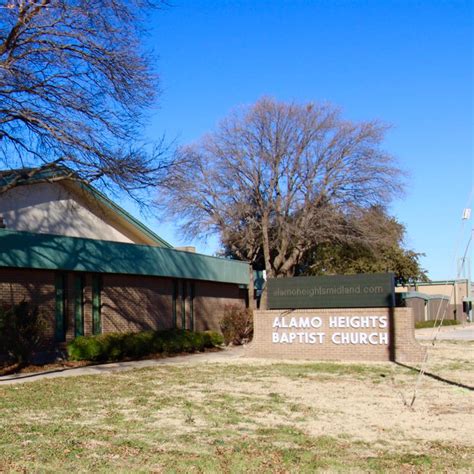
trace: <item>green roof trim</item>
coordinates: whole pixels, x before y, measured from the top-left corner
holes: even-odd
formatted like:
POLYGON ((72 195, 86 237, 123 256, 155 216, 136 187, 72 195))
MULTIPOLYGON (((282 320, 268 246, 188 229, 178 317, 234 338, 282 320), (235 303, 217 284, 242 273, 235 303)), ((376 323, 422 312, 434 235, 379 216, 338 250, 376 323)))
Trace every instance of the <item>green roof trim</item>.
POLYGON ((18 181, 16 185, 28 184, 32 182, 39 182, 46 181, 51 178, 63 175, 70 174, 72 171, 62 167, 57 166, 44 169, 28 168, 14 169, 0 170, 0 186, 5 186, 10 184, 14 180, 18 178, 18 181), (29 173, 34 171, 36 173, 32 176, 28 176, 29 173))
POLYGON ((428 295, 424 293, 412 291, 410 292, 404 292, 398 293, 403 300, 414 298, 417 298, 422 299, 426 301, 431 300, 435 300, 439 299, 448 300, 449 302, 449 296, 445 295, 438 294, 432 295, 428 295))
POLYGON ((92 272, 138 275, 192 279, 244 285, 249 285, 249 265, 245 262, 226 259, 161 247, 116 242, 45 234, 40 234, 0 229, 0 267, 92 272))
POLYGON ((40 170, 30 177, 26 174, 34 170, 32 168, 28 168, 12 170, 4 170, 0 171, 0 187, 7 185, 20 175, 21 177, 17 184, 17 186, 46 182, 54 178, 65 176, 64 180, 72 181, 114 212, 131 224, 148 237, 160 245, 169 248, 173 248, 173 246, 160 237, 145 225, 90 184, 78 178, 76 178, 70 176, 73 171, 63 166, 56 166, 40 170))
POLYGON ((464 283, 465 283, 469 280, 465 279, 458 279, 454 280, 442 280, 426 282, 416 282, 415 285, 418 286, 429 286, 436 285, 434 286, 443 285, 452 285, 455 283, 459 283, 457 284, 464 283))

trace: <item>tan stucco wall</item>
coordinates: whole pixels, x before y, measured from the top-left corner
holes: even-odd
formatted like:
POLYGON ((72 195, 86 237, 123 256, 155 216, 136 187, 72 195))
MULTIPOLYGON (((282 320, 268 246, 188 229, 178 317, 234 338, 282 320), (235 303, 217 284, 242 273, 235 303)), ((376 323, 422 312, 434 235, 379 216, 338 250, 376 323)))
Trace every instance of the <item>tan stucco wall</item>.
POLYGON ((445 284, 423 285, 420 286, 416 289, 420 292, 429 295, 434 295, 439 294, 443 295, 450 296, 450 304, 458 304, 462 302, 463 298, 467 296, 467 282, 461 281, 455 283, 456 289, 456 293, 454 293, 454 289, 452 284, 444 285, 445 284))
POLYGON ((444 284, 446 283, 418 284, 416 288, 412 286, 408 287, 396 287, 396 292, 418 291, 419 292, 428 295, 442 295, 450 297, 450 304, 452 305, 456 304, 458 305, 462 303, 463 299, 468 296, 468 280, 459 280, 455 282, 456 290, 455 292, 453 283, 444 284))
POLYGON ((65 185, 57 183, 36 183, 38 184, 20 186, 12 189, 0 196, 0 214, 3 218, 7 228, 15 230, 89 238, 131 243, 131 242, 142 243, 141 239, 136 238, 119 223, 113 222, 112 217, 97 204, 86 203, 81 197, 72 193, 65 185))

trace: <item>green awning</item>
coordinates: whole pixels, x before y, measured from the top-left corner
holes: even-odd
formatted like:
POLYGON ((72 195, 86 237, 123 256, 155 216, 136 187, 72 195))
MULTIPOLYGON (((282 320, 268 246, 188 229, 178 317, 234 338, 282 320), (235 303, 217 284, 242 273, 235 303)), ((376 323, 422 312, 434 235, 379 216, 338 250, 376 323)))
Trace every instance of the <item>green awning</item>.
POLYGON ((249 285, 249 265, 245 262, 210 256, 161 247, 116 242, 45 234, 14 231, 0 228, 0 267, 41 269, 155 276, 201 280, 249 285))

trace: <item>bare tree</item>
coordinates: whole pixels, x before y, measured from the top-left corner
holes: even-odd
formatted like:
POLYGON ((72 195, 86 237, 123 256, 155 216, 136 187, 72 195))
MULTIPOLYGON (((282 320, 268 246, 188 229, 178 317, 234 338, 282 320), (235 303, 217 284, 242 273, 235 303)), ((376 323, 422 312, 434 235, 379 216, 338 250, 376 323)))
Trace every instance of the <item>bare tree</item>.
POLYGON ((306 252, 316 244, 337 239, 342 241, 354 234, 348 219, 359 210, 388 203, 395 194, 401 191, 401 172, 394 164, 394 159, 380 148, 387 128, 377 122, 354 123, 342 119, 338 110, 330 105, 282 103, 264 97, 254 105, 233 113, 219 125, 216 131, 203 138, 199 143, 181 149, 180 154, 189 164, 175 169, 166 189, 159 197, 164 211, 179 219, 185 232, 191 236, 213 233, 219 234, 223 245, 234 255, 255 264, 263 255, 263 266, 269 277, 291 276, 306 252))
POLYGON ((157 78, 151 68, 150 56, 142 50, 141 41, 144 31, 144 15, 162 3, 154 0, 0 0, 0 159, 7 168, 48 166, 52 163, 67 166, 83 179, 92 180, 133 193, 154 184, 160 179, 169 162, 165 159, 165 148, 161 141, 155 146, 145 146, 140 140, 140 133, 145 117, 144 113, 154 101, 157 91, 157 78))

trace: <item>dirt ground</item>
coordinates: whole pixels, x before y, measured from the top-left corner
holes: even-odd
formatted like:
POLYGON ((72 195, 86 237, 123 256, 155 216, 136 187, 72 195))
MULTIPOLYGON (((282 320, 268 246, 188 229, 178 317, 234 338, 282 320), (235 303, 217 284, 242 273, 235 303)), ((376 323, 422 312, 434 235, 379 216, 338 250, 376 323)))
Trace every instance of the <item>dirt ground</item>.
MULTIPOLYGON (((315 415, 299 421, 300 426, 312 435, 347 436, 366 441, 393 445, 410 443, 414 440, 460 444, 474 446, 474 342, 438 341, 434 347, 427 341, 418 341, 429 350, 424 376, 419 379, 415 371, 388 364, 363 364, 373 369, 373 376, 370 380, 365 376, 357 377, 351 376, 324 377, 307 375, 299 380, 285 376, 269 378, 264 385, 239 383, 239 390, 246 393, 260 393, 271 391, 284 398, 303 404, 317 411, 315 415)), ((271 364, 271 361, 237 359, 241 364, 271 364)), ((236 387, 221 387, 222 393, 235 393, 236 387)), ((276 426, 283 422, 285 417, 275 415, 273 422, 276 426)))
POLYGON ((420 379, 414 404, 410 406, 417 382, 417 372, 411 368, 389 363, 342 363, 245 359, 238 350, 156 361, 150 366, 125 370, 118 364, 98 375, 67 376, 27 383, 0 386, 0 471, 66 472, 219 472, 367 472, 470 472, 474 462, 474 373, 473 369, 474 341, 442 341, 431 347, 428 341, 420 343, 430 348, 425 375, 420 379))

